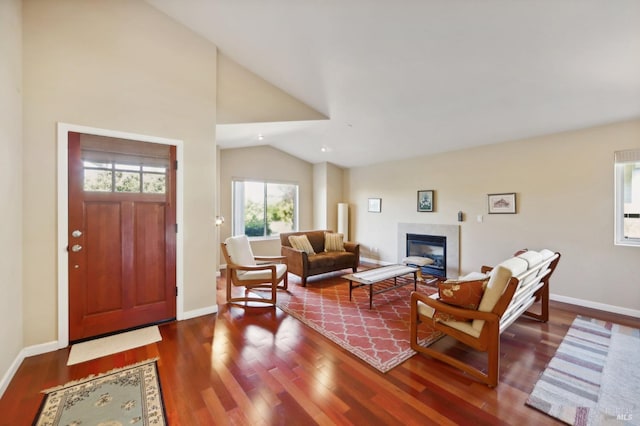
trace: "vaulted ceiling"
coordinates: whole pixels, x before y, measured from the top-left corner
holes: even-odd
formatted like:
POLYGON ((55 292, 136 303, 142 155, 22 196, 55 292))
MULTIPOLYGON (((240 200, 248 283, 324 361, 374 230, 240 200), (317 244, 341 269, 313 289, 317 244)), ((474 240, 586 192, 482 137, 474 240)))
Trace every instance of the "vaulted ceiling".
POLYGON ((373 0, 185 0, 146 0, 151 4, 213 42, 224 55, 303 103, 328 119, 222 124, 218 126, 218 144, 223 148, 267 144, 313 163, 330 162, 343 167, 363 166, 380 162, 538 136, 640 117, 640 0, 411 0, 395 1, 373 0))

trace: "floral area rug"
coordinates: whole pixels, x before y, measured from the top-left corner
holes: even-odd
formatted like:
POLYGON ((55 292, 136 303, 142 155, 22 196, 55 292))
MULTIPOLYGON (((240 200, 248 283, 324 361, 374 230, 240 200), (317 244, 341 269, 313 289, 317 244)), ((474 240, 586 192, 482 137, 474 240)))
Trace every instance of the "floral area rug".
MULTIPOLYGON (((410 346, 410 295, 413 290, 413 278, 411 284, 373 296, 373 308, 369 310, 369 298, 368 287, 357 288, 353 290, 352 300, 349 300, 349 284, 347 280, 341 281, 333 280, 309 282, 305 288, 295 283, 290 283, 288 292, 279 291, 277 297, 277 306, 310 327, 383 373, 387 372, 417 353, 410 346)), ((440 332, 421 330, 420 341, 425 347, 443 336, 440 332)), ((428 294, 434 293, 435 289, 418 283, 418 291, 428 294)), ((376 291, 379 287, 383 284, 376 284, 376 291)))
POLYGON ((526 404, 570 425, 640 425, 640 330, 609 322, 578 316, 574 321, 550 362, 542 373, 527 401, 526 404))
POLYGON ((158 377, 156 359, 147 361, 76 381, 54 388, 43 391, 46 395, 39 412, 33 424, 40 425, 166 425, 160 383, 158 377))

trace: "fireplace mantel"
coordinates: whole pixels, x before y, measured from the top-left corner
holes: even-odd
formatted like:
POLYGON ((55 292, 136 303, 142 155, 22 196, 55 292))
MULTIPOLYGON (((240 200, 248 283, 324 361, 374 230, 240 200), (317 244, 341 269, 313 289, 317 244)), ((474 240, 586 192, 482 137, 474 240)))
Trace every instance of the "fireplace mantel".
POLYGON ((406 255, 406 238, 407 234, 420 234, 445 236, 447 239, 447 252, 446 256, 447 268, 447 277, 456 279, 459 275, 459 266, 460 262, 459 249, 459 225, 444 225, 432 224, 410 223, 398 223, 398 237, 397 260, 399 264, 406 255))

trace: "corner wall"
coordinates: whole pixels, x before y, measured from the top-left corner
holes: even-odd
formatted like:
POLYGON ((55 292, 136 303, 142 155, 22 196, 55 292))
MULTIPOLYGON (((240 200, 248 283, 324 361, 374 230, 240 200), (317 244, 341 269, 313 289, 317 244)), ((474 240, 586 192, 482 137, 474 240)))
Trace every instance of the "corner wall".
POLYGON ((314 174, 313 189, 314 195, 313 199, 314 205, 314 222, 313 229, 327 229, 337 231, 338 223, 337 204, 343 201, 343 169, 331 163, 325 162, 313 165, 314 174))
POLYGON ((200 311, 215 307, 215 267, 218 249, 214 239, 216 164, 215 131, 216 107, 216 47, 144 2, 122 1, 88 2, 81 0, 25 1, 23 9, 24 41, 24 216, 24 259, 38 259, 38 268, 24 264, 24 346, 57 340, 57 330, 56 208, 57 204, 56 122, 183 140, 184 146, 184 215, 182 227, 184 242, 184 311, 200 311))
POLYGON ((234 61, 229 57, 218 51, 217 98, 217 124, 224 124, 268 122, 315 120, 323 120, 327 117, 271 84, 234 61))
POLYGON ((0 197, 3 201, 3 206, 0 210, 0 242, 0 270, 2 274, 0 281, 0 324, 0 398, 3 393, 6 382, 3 378, 11 375, 12 364, 23 347, 23 295, 22 260, 22 176, 23 168, 22 145, 22 2, 18 0, 2 0, 0 6, 0 82, 0 197))
POLYGON ((362 256, 386 262, 398 262, 397 235, 398 223, 457 224, 457 211, 463 211, 466 219, 460 225, 461 274, 477 270, 483 265, 494 265, 524 247, 535 249, 547 248, 560 252, 563 256, 551 282, 551 291, 555 296, 585 300, 598 304, 625 308, 632 313, 640 313, 640 293, 637 289, 637 278, 640 274, 639 248, 614 246, 614 151, 640 148, 640 119, 610 125, 394 162, 350 169, 346 178, 351 207, 353 240, 362 243, 362 256), (487 193, 517 192, 517 214, 487 214, 487 193), (431 213, 417 213, 417 190, 435 189, 435 211, 431 213), (367 213, 368 197, 382 197, 382 213, 367 213), (477 221, 477 215, 482 215, 482 224, 477 221))

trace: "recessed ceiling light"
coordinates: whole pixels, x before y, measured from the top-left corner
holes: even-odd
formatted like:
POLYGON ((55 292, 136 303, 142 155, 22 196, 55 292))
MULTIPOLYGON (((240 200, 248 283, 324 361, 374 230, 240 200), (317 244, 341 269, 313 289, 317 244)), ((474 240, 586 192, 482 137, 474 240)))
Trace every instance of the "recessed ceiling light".
POLYGON ((325 153, 330 151, 329 147, 325 145, 324 145, 320 148, 321 152, 325 153))
POLYGON ((262 134, 258 134, 257 137, 257 139, 261 141, 262 139, 263 141, 264 137, 262 134))

